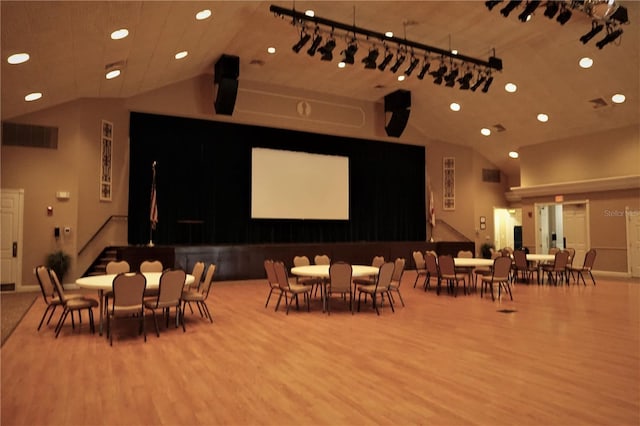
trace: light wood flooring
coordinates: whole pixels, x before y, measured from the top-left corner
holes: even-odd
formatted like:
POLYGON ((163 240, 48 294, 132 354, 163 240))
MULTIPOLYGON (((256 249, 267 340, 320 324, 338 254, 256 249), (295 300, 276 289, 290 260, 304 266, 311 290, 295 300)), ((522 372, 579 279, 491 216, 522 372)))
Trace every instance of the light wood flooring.
POLYGON ((117 328, 112 348, 105 337, 89 334, 86 316, 80 330, 72 331, 69 322, 55 340, 52 325, 35 331, 45 306, 39 298, 1 350, 1 425, 366 425, 371 424, 492 425, 640 425, 640 284, 636 281, 599 278, 597 285, 545 286, 518 284, 514 290, 514 301, 481 299, 479 293, 455 297, 412 288, 415 272, 406 271, 401 289, 406 303, 404 308, 397 302, 395 315, 386 304, 379 317, 369 306, 352 316, 337 299, 331 315, 322 314, 318 300, 312 302, 311 311, 274 312, 275 298, 265 310, 266 280, 215 283, 208 303, 214 317, 213 325, 196 314, 187 313, 187 331, 162 326, 160 338, 156 337, 151 317, 147 316, 147 344, 132 325, 117 328))

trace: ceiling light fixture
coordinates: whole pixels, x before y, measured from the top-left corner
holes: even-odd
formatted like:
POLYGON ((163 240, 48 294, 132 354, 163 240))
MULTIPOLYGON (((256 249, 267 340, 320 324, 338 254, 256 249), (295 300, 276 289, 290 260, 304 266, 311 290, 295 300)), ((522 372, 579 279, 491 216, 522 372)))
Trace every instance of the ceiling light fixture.
POLYGON ((11 55, 7 58, 7 62, 10 64, 20 64, 26 62, 30 59, 30 55, 27 53, 19 53, 11 55))
POLYGON ((513 159, 515 159, 519 158, 519 153, 516 151, 510 151, 508 154, 509 157, 513 159))
POLYGON ((460 85, 459 89, 462 90, 469 90, 470 88, 470 83, 473 76, 473 74, 471 71, 467 71, 462 77, 457 80, 460 85))
POLYGON ((511 83, 507 83, 505 86, 505 91, 510 92, 508 93, 513 93, 517 91, 517 87, 515 84, 511 83))
POLYGON ((127 37, 129 33, 127 29, 123 28, 112 32, 110 37, 114 40, 119 40, 127 37))
POLYGON ((526 22, 531 19, 531 17, 534 12, 540 4, 540 0, 531 0, 529 1, 528 1, 523 11, 518 17, 521 22, 526 22))
POLYGON ((270 54, 272 54, 276 53, 276 48, 272 46, 271 46, 267 48, 267 52, 270 54))
POLYGON ((543 123, 548 121, 549 119, 548 115, 543 113, 541 113, 537 115, 537 117, 538 121, 543 122, 543 123))
POLYGON ((444 77, 444 79, 446 82, 445 86, 449 87, 453 87, 455 85, 456 79, 459 73, 459 71, 458 67, 454 67, 449 74, 444 77))
POLYGON ((486 79, 486 76, 484 75, 480 75, 475 83, 471 86, 470 90, 474 92, 483 84, 486 79))
POLYGON ((188 51, 183 51, 176 53, 174 57, 176 58, 174 59, 182 59, 188 56, 188 51))
POLYGON ((485 82, 483 87, 482 90, 483 93, 487 93, 493 81, 493 76, 489 76, 485 82))
POLYGON ((34 101, 39 99, 42 98, 42 93, 38 92, 32 92, 34 93, 27 94, 24 99, 28 102, 34 101))
POLYGON ((428 71, 430 67, 430 61, 429 63, 428 57, 425 57, 423 61, 423 65, 417 77, 419 80, 423 80, 424 77, 428 71))
POLYGON ((461 107, 459 104, 455 102, 450 104, 450 108, 451 110, 456 112, 460 111, 461 107))
POLYGON ((341 60, 347 64, 354 64, 355 60, 355 55, 358 49, 357 42, 355 36, 354 37, 348 45, 346 49, 341 52, 344 58, 341 60))
POLYGON ((419 59, 412 55, 409 66, 404 72, 404 74, 409 77, 418 65, 420 61, 419 60, 419 59))
POLYGON ((582 36, 581 36, 579 40, 584 44, 588 43, 593 37, 604 29, 604 24, 599 24, 595 21, 593 21, 592 24, 592 29, 587 33, 582 36))
POLYGON ((588 57, 584 57, 580 59, 579 64, 580 67, 585 69, 590 68, 593 64, 593 59, 588 57))
POLYGON ((296 44, 292 46, 292 50, 296 53, 300 53, 299 52, 310 39, 311 37, 309 34, 308 35, 304 29, 301 32, 300 39, 296 44))
POLYGON ((334 58, 332 54, 333 50, 336 46, 336 43, 332 36, 325 44, 325 45, 319 48, 318 51, 321 55, 321 60, 326 61, 330 61, 334 58))
POLYGON ((362 63, 366 64, 365 65, 365 69, 376 69, 377 65, 376 62, 379 55, 379 50, 376 48, 371 48, 369 51, 368 55, 364 58, 362 59, 362 63))
POLYGON ((399 50, 396 55, 396 61, 392 67, 389 69, 394 73, 396 73, 399 69, 402 64, 405 60, 406 56, 403 51, 399 50))
POLYGON ((508 17, 511 12, 522 3, 522 0, 511 0, 507 5, 500 10, 500 12, 504 17, 508 17))
POLYGON ((485 2, 485 5, 488 9, 490 11, 498 4, 502 2, 502 0, 491 0, 485 2))
POLYGON ((553 19, 560 7, 558 2, 556 1, 548 1, 545 9, 544 16, 548 17, 549 19, 553 19))
POLYGON ((385 51, 385 56, 383 60, 379 65, 378 68, 380 71, 384 71, 390 62, 393 58, 393 54, 387 49, 385 51))
POLYGON ((491 134, 491 130, 487 128, 482 128, 480 132, 483 136, 489 136, 491 134))
POLYGON ((307 51, 308 55, 313 56, 314 56, 322 41, 322 37, 319 33, 319 28, 316 28, 316 29, 312 43, 310 47, 307 51))
POLYGON ((442 61, 439 67, 436 71, 433 71, 429 73, 429 74, 434 77, 434 83, 437 84, 442 84, 444 76, 449 68, 442 61))
POLYGON ((616 94, 611 97, 613 102, 618 104, 623 103, 625 102, 626 98, 623 94, 616 94))
POLYGON ((568 9, 563 3, 561 12, 557 15, 556 21, 562 25, 566 24, 571 17, 572 13, 570 9, 568 9))
POLYGON ((209 18, 212 14, 211 10, 207 9, 205 9, 196 13, 195 18, 196 16, 196 20, 203 20, 209 18))

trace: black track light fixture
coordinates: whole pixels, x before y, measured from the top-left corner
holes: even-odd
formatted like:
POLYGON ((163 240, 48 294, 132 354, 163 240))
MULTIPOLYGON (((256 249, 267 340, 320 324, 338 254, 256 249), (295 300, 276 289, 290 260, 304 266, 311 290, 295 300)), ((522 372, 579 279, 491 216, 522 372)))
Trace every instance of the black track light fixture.
POLYGON ((444 84, 448 87, 452 87, 455 85, 456 79, 459 73, 459 71, 457 67, 456 67, 451 70, 449 74, 444 77, 446 84, 444 84))
POLYGON ((471 86, 470 90, 474 92, 483 84, 486 79, 486 77, 485 75, 481 75, 475 83, 471 86))
POLYGON ((434 83, 437 84, 442 84, 444 76, 449 68, 443 63, 441 63, 438 69, 435 71, 430 72, 429 74, 434 77, 434 83))
POLYGON ((622 29, 618 29, 613 31, 610 31, 608 27, 607 32, 608 32, 607 36, 595 44, 600 49, 601 49, 608 44, 616 40, 616 39, 622 35, 623 31, 622 29))
POLYGON ((549 19, 553 19, 560 7, 558 2, 556 1, 548 1, 545 8, 544 16, 548 17, 549 19))
POLYGON ((419 60, 419 59, 414 56, 411 57, 411 58, 409 67, 404 71, 404 74, 409 77, 418 65, 420 61, 419 60))
POLYGON ((347 45, 346 49, 341 52, 343 56, 342 61, 343 62, 347 64, 354 64, 355 60, 355 55, 358 49, 357 43, 355 38, 354 37, 348 45, 347 45))
POLYGON ((460 85, 460 90, 469 90, 470 88, 470 83, 473 76, 473 74, 471 71, 467 71, 462 77, 457 80, 457 81, 460 85))
POLYGON ((406 56, 402 51, 398 51, 396 55, 396 60, 394 64, 390 69, 393 73, 396 73, 399 69, 402 64, 405 60, 406 56))
POLYGON ((428 71, 430 67, 430 63, 427 57, 425 57, 420 71, 417 77, 419 80, 423 80, 424 77, 428 71))
POLYGON ((372 48, 371 50, 370 48, 368 55, 364 58, 362 59, 362 63, 366 64, 365 65, 365 69, 373 69, 377 68, 376 61, 379 55, 379 50, 376 48, 372 48))
POLYGON ((528 1, 523 11, 518 17, 518 19, 522 22, 527 22, 531 16, 540 4, 540 0, 532 0, 528 1))
POLYGON ((485 4, 489 11, 490 11, 498 4, 502 2, 502 0, 488 0, 490 1, 485 1, 485 4))
POLYGON ((511 12, 522 3, 522 0, 510 0, 508 4, 500 10, 500 12, 504 17, 508 17, 511 12))
POLYGON ((311 38, 312 37, 303 30, 301 34, 300 40, 293 46, 292 45, 292 50, 296 53, 298 53, 311 38))
POLYGON ((388 50, 386 50, 385 53, 385 57, 384 57, 382 62, 378 65, 378 69, 381 71, 384 71, 393 58, 393 54, 388 50))
POLYGON ((604 25, 603 24, 599 24, 595 21, 593 21, 592 24, 592 29, 587 33, 582 36, 579 40, 584 44, 588 43, 593 37, 604 29, 604 25))
POLYGON ((336 43, 334 39, 330 38, 325 44, 325 45, 319 48, 318 51, 321 55, 321 60, 326 61, 330 61, 334 58, 332 53, 335 47, 336 47, 336 43))
POLYGON ((322 37, 321 35, 317 33, 317 29, 316 33, 310 47, 307 51, 308 55, 313 56, 314 56, 322 41, 322 37))
POLYGON ((486 80, 482 89, 482 91, 483 93, 487 93, 493 81, 493 77, 491 76, 489 76, 486 80))
POLYGON ((556 19, 557 21, 558 22, 562 25, 566 24, 570 18, 571 18, 572 14, 571 10, 563 6, 561 11, 558 15, 556 19))

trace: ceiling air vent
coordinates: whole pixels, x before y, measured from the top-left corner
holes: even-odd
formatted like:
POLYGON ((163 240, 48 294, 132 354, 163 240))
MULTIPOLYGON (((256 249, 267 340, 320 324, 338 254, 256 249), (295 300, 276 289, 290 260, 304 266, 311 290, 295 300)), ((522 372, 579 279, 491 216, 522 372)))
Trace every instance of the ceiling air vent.
POLYGON ((595 99, 589 100, 589 101, 592 105, 594 109, 602 108, 608 106, 608 103, 602 98, 597 98, 595 99))
POLYGON ((482 182, 500 183, 500 170, 496 169, 482 169, 482 182))
POLYGON ((506 129, 503 125, 499 124, 496 124, 493 126, 496 132, 502 132, 506 131, 506 129))
POLYGON ((27 124, 22 124, 7 122, 2 122, 2 144, 6 145, 57 149, 58 141, 58 128, 56 127, 31 125, 27 124))

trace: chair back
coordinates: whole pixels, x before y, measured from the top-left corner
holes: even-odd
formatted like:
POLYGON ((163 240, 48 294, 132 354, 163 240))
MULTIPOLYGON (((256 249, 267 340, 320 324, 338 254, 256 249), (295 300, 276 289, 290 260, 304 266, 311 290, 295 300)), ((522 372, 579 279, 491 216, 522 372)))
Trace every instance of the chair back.
POLYGON ((107 263, 106 268, 106 274, 116 274, 130 272, 130 266, 128 262, 124 260, 120 260, 122 261, 111 261, 107 263))
POLYGON ((550 249, 549 247, 548 253, 551 254, 555 255, 556 254, 560 251, 560 249, 556 247, 551 247, 550 249))
POLYGON ((181 269, 170 269, 163 272, 160 278, 159 285, 159 289, 157 299, 157 305, 177 305, 180 301, 184 285, 185 285, 186 275, 185 271, 181 269))
POLYGON ((141 273, 150 272, 162 272, 163 270, 163 264, 158 260, 145 260, 140 264, 140 268, 139 268, 141 273))
POLYGON ((205 268, 205 263, 201 261, 197 261, 194 265, 192 269, 191 275, 194 277, 194 281, 192 285, 195 289, 199 288, 202 280, 205 268))
POLYGON ((275 271, 274 261, 271 259, 265 259, 264 263, 264 267, 266 275, 267 275, 267 279, 271 287, 278 287, 278 282, 275 271))
POLYGON ((590 271, 593 267, 594 261, 595 263, 596 254, 596 250, 594 249, 589 249, 585 255, 583 266, 583 270, 586 271, 590 271))
POLYGON ((295 256, 293 259, 293 265, 297 267, 298 266, 306 266, 310 265, 310 261, 308 257, 303 255, 299 256, 295 256))
POLYGON ((398 284, 396 285, 399 286, 404 270, 405 264, 406 262, 404 258, 397 258, 394 263, 394 270, 392 276, 392 281, 398 284))
POLYGON ((494 260, 492 277, 494 281, 507 281, 509 278, 509 274, 511 267, 512 263, 510 257, 502 256, 494 260))
POLYGON ((453 257, 450 255, 440 255, 438 258, 438 266, 441 276, 448 275, 455 275, 455 265, 453 257))
POLYGON ((426 252, 425 255, 425 262, 426 268, 429 274, 434 277, 438 276, 438 268, 437 259, 436 255, 432 252, 426 252))
POLYGON ((457 252, 457 257, 462 258, 473 258, 474 256, 472 251, 466 250, 461 250, 457 252))
POLYGON ((567 265, 569 253, 565 251, 560 251, 556 252, 555 257, 553 269, 554 272, 559 272, 564 271, 567 265))
POLYGON ((328 265, 332 262, 331 261, 328 255, 323 255, 316 255, 314 258, 314 263, 317 265, 328 265))
POLYGON ((381 291, 379 290, 385 291, 389 289, 392 279, 395 266, 393 262, 385 262, 379 269, 378 276, 376 282, 376 291, 381 291))
POLYGON ((528 267, 528 262, 526 258, 526 254, 524 250, 515 250, 513 254, 514 258, 515 267, 520 270, 526 270, 528 267))
POLYGON ((574 255, 575 257, 575 249, 571 248, 572 249, 567 248, 563 250, 563 251, 567 253, 567 260, 566 267, 569 268, 572 266, 574 255))
POLYGON ((352 281, 352 267, 350 264, 343 262, 336 262, 331 265, 329 269, 330 281, 330 286, 331 292, 336 293, 346 293, 351 291, 352 281))
POLYGON ((53 269, 48 269, 48 271, 51 281, 53 284, 55 291, 60 299, 60 301, 64 304, 69 300, 65 297, 64 289, 57 276, 57 275, 53 269))
POLYGON ((200 286, 198 290, 204 296, 204 300, 206 300, 211 289, 216 268, 216 264, 210 264, 207 270, 203 281, 200 286))
POLYGON ((273 264, 278 285, 281 290, 285 291, 289 291, 289 280, 287 271, 286 267, 282 261, 275 261, 273 264))
POLYGON ((44 299, 48 306, 49 302, 50 304, 50 299, 54 297, 56 293, 52 279, 49 270, 46 266, 42 265, 36 267, 36 276, 44 299))
POLYGON ((424 270, 426 267, 425 259, 423 254, 419 251, 413 251, 412 255, 416 269, 417 270, 424 270))
POLYGON ((375 267, 379 268, 381 265, 385 263, 385 259, 384 256, 374 256, 371 263, 372 266, 375 267))
POLYGON ((113 299, 112 308, 112 312, 134 313, 142 310, 146 280, 145 276, 140 273, 119 273, 114 279, 112 283, 113 299))

